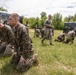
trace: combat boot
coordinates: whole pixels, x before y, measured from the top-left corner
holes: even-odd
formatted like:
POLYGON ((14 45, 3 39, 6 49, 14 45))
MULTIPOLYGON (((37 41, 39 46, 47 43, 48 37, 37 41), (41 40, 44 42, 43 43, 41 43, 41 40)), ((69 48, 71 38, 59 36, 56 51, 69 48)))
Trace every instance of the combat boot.
POLYGON ((33 65, 36 66, 39 64, 38 57, 38 55, 36 54, 34 54, 32 60, 33 58, 33 65))
POLYGON ((50 45, 53 45, 51 42, 50 45))

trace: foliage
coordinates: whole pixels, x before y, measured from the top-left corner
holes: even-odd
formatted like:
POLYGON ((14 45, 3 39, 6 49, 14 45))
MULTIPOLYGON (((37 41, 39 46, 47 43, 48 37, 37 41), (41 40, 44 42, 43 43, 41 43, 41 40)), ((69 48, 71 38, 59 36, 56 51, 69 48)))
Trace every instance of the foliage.
POLYGON ((54 25, 55 29, 61 29, 62 27, 62 15, 59 13, 57 13, 53 15, 52 20, 52 24, 54 25))
POLYGON ((0 11, 6 11, 7 13, 7 9, 5 9, 2 7, 0 7, 0 11))
MULTIPOLYGON (((61 29, 59 30, 63 29, 64 23, 67 22, 75 22, 76 20, 76 14, 73 15, 75 16, 70 16, 70 14, 67 18, 66 16, 62 21, 62 15, 59 13, 57 13, 53 15, 52 18, 52 24, 55 28, 56 29, 61 29)), ((40 19, 39 17, 34 18, 36 17, 26 18, 23 19, 23 24, 27 23, 25 22, 28 21, 31 28, 34 28, 35 24, 36 25, 39 27, 44 25, 44 21, 45 21, 47 17, 45 16, 47 15, 46 12, 41 12, 40 16, 41 15, 40 19)))
POLYGON ((46 16, 46 12, 41 12, 40 16, 41 14, 41 19, 45 18, 46 16))
POLYGON ((41 25, 43 26, 44 25, 44 21, 45 21, 47 17, 45 16, 47 15, 46 12, 41 12, 40 16, 41 14, 41 25))

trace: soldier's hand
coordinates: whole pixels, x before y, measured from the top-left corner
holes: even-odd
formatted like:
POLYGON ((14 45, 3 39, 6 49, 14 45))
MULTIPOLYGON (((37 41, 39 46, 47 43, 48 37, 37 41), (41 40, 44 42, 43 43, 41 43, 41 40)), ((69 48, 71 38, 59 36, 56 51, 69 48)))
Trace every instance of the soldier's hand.
POLYGON ((1 22, 0 24, 0 28, 3 28, 4 26, 1 22))

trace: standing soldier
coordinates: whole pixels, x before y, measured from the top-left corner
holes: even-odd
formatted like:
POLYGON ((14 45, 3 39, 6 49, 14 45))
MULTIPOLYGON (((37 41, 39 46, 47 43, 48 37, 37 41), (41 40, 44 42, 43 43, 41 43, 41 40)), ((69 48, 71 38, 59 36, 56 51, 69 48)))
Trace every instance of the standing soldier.
MULTIPOLYGON (((29 25, 27 20, 25 26, 25 27, 28 34, 29 36, 29 25)), ((32 39, 30 38, 31 43, 33 43, 32 39)))
POLYGON ((36 29, 38 28, 37 23, 34 27, 34 37, 36 37, 36 29))
POLYGON ((53 29, 52 25, 52 21, 51 20, 52 16, 50 15, 48 15, 48 19, 46 20, 45 20, 44 24, 45 26, 44 35, 41 42, 42 42, 42 45, 45 39, 49 39, 50 41, 50 45, 54 45, 52 43, 52 29, 53 29))
POLYGON ((29 25, 27 20, 26 23, 27 24, 25 24, 28 35, 29 33, 29 25))
POLYGON ((37 65, 38 64, 37 55, 33 55, 33 51, 34 52, 32 47, 32 43, 31 42, 28 34, 24 25, 19 22, 19 15, 16 13, 14 13, 10 15, 9 20, 10 25, 14 26, 13 27, 13 31, 15 36, 15 45, 14 43, 15 47, 15 52, 16 52, 13 56, 11 60, 11 63, 13 63, 17 65, 16 68, 16 69, 22 71, 20 70, 24 70, 32 66, 33 65, 37 65))

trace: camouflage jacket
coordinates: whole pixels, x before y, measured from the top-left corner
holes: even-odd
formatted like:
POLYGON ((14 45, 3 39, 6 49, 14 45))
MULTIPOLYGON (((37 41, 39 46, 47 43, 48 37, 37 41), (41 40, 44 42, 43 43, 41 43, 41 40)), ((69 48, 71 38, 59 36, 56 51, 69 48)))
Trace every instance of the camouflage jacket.
POLYGON ((46 19, 44 23, 45 26, 52 26, 52 21, 48 19, 46 19))
POLYGON ((14 33, 12 31, 11 27, 7 25, 6 25, 1 29, 0 30, 0 40, 3 42, 7 42, 5 43, 12 44, 13 46, 14 42, 14 33))
POLYGON ((22 24, 20 23, 16 26, 18 27, 13 27, 13 31, 15 36, 15 46, 16 46, 23 50, 28 50, 29 49, 30 50, 31 43, 30 38, 27 32, 26 27, 22 24))

